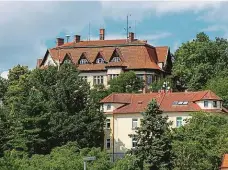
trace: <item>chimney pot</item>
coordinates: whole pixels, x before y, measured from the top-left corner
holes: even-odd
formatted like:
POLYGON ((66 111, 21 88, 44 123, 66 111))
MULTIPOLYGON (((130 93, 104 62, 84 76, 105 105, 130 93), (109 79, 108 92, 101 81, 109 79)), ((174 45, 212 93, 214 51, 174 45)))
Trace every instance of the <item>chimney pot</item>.
POLYGON ((133 42, 134 40, 134 33, 133 32, 129 32, 129 42, 133 42))
POLYGON ((74 38, 74 42, 76 43, 80 42, 80 37, 82 36, 78 35, 75 35, 74 38))
POLYGON ((105 29, 100 29, 100 40, 104 40, 105 38, 105 29))
POLYGON ((64 44, 64 38, 57 38, 56 41, 56 46, 60 46, 64 44))

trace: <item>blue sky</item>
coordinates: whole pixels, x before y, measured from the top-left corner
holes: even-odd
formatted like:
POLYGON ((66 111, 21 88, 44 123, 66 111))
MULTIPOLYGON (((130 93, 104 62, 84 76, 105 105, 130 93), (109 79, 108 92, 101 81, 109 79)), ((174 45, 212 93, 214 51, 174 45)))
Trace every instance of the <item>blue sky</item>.
POLYGON ((132 14, 129 18, 129 25, 132 27, 130 31, 136 32, 136 38, 147 40, 151 45, 158 46, 168 45, 173 53, 182 43, 194 38, 197 33, 203 31, 208 34, 211 38, 220 37, 228 38, 228 17, 227 13, 228 7, 228 2, 209 1, 146 1, 142 2, 132 1, 104 1, 80 2, 78 1, 64 2, 4 2, 0 1, 0 49, 1 53, 0 58, 0 73, 9 69, 18 64, 30 66, 28 68, 34 68, 36 64, 36 59, 42 57, 47 49, 54 46, 56 37, 63 37, 67 34, 74 35, 79 33, 84 41, 88 38, 89 22, 91 26, 91 39, 98 39, 99 35, 99 28, 104 27, 106 30, 106 39, 112 39, 125 38, 126 33, 124 29, 126 26, 126 14, 132 14))

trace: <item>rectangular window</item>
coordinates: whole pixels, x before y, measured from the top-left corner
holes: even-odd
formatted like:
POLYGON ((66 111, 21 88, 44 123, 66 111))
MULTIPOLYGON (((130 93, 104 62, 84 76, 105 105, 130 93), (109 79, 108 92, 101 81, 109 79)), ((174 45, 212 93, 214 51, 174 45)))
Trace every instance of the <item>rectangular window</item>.
POLYGON ((110 149, 111 144, 110 143, 110 139, 106 139, 106 148, 109 149, 110 149))
POLYGON ((80 76, 82 80, 86 81, 87 83, 87 76, 80 76))
POLYGON ((182 126, 182 121, 183 123, 182 117, 177 117, 176 120, 176 127, 178 127, 182 126))
POLYGON ((111 80, 118 77, 118 74, 111 74, 110 77, 111 80))
POLYGON ((111 104, 107 104, 107 110, 111 110, 111 104))
POLYGON ((213 101, 213 107, 217 108, 217 101, 213 101))
POLYGON ((109 129, 110 129, 110 119, 106 119, 106 128, 109 129))
POLYGON ((94 85, 99 84, 103 84, 103 76, 94 76, 93 79, 93 83, 94 85))
POLYGON ((138 123, 138 119, 132 119, 132 129, 135 129, 137 127, 138 123))
POLYGON ((208 107, 208 101, 204 101, 204 107, 208 107))
POLYGON ((141 80, 144 80, 144 75, 140 74, 135 75, 141 80))
POLYGON ((133 137, 132 140, 132 146, 133 148, 137 146, 137 141, 136 137, 133 137))
POLYGON ((147 75, 147 85, 150 85, 152 82, 152 75, 147 75))

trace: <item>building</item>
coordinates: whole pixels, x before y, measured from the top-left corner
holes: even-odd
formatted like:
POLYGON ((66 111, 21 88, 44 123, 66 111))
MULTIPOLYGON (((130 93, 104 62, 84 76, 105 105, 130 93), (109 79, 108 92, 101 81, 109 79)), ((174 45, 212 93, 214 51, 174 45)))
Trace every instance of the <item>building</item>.
POLYGON ((80 71, 80 75, 84 79, 88 81, 92 87, 96 84, 103 84, 106 88, 108 85, 108 81, 113 78, 118 76, 122 72, 133 70, 141 79, 145 80, 145 87, 144 91, 146 91, 148 85, 160 78, 166 75, 171 73, 172 65, 172 55, 168 46, 155 47, 147 43, 147 41, 135 39, 134 33, 130 32, 128 39, 109 40, 105 40, 105 29, 100 29, 100 39, 98 40, 84 41, 80 39, 80 35, 75 35, 73 42, 69 42, 65 43, 63 38, 57 38, 56 47, 47 50, 43 58, 37 60, 37 68, 44 68, 50 65, 58 66, 66 62, 70 62, 75 64, 80 71))
POLYGON ((220 169, 221 170, 228 170, 228 154, 224 154, 222 161, 222 163, 220 169))
POLYGON ((156 99, 160 109, 163 111, 164 116, 168 115, 168 121, 173 122, 172 126, 173 128, 181 126, 185 124, 185 119, 190 118, 190 113, 195 112, 202 111, 206 111, 216 113, 228 113, 228 110, 222 107, 222 99, 215 94, 211 91, 201 91, 197 92, 164 92, 152 93, 130 94, 116 94, 114 93, 104 98, 101 102, 103 106, 103 111, 107 118, 106 120, 105 133, 105 147, 114 153, 119 154, 123 153, 136 145, 136 141, 128 136, 135 133, 135 128, 139 126, 142 118, 142 113, 146 108, 148 104, 152 99, 156 99))

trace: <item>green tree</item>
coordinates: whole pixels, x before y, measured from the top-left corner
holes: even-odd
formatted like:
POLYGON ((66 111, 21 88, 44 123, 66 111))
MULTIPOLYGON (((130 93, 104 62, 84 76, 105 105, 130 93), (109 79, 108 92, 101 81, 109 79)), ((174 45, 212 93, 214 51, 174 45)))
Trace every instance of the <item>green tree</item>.
POLYGON ((228 126, 228 118, 224 115, 218 115, 218 113, 214 114, 206 113, 194 113, 191 119, 188 120, 186 125, 179 128, 173 129, 173 151, 175 155, 174 166, 176 170, 190 170, 194 169, 201 170, 213 170, 218 169, 221 164, 221 159, 223 154, 228 152, 228 134, 227 130, 228 126))
POLYGON ((113 166, 112 170, 140 170, 140 169, 137 163, 135 155, 127 155, 122 159, 117 160, 117 162, 115 162, 114 167, 113 166))
MULTIPOLYGON (((228 63, 227 61, 228 57, 227 52, 228 43, 226 39, 217 38, 214 40, 210 40, 208 36, 204 33, 200 33, 196 35, 196 39, 182 44, 179 48, 175 53, 175 60, 173 70, 173 76, 178 78, 181 85, 185 88, 192 90, 198 90, 203 89, 207 82, 209 80, 213 78, 225 70, 228 63)), ((226 72, 227 75, 227 69, 226 72)))
POLYGON ((139 164, 141 169, 143 169, 143 166, 147 166, 150 170, 169 169, 172 169, 172 164, 171 143, 169 129, 169 123, 167 123, 167 117, 162 117, 162 112, 159 108, 157 104, 156 100, 153 99, 148 105, 148 106, 147 110, 143 113, 143 119, 142 119, 140 127, 136 129, 136 134, 129 135, 131 136, 131 137, 136 139, 137 141, 137 146, 130 151, 136 156, 138 164, 139 164))
POLYGON ((8 85, 8 81, 5 79, 1 77, 0 78, 0 99, 1 101, 4 97, 7 90, 8 85))
POLYGON ((128 71, 130 72, 125 72, 120 74, 117 78, 115 78, 109 81, 109 86, 110 84, 109 90, 110 94, 111 92, 124 93, 136 93, 140 90, 143 89, 144 85, 144 84, 143 80, 142 80, 136 76, 136 74, 132 71, 128 71))

